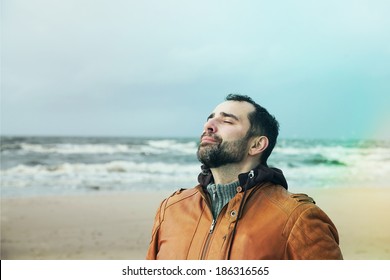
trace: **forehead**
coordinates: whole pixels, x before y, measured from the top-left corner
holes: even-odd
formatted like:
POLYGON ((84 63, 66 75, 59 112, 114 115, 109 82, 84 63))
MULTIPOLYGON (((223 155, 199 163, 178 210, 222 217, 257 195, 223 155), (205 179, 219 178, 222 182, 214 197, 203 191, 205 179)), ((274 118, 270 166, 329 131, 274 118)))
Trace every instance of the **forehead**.
POLYGON ((251 104, 247 102, 243 101, 242 102, 236 101, 225 101, 217 106, 214 110, 213 112, 215 115, 219 115, 221 113, 226 113, 235 115, 241 121, 248 121, 248 114, 254 111, 255 107, 251 104))

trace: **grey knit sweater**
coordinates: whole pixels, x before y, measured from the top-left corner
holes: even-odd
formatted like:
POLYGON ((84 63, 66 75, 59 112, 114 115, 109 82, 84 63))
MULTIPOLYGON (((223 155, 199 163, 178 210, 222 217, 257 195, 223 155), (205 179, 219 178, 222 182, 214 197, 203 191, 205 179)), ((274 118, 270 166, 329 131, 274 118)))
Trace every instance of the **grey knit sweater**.
POLYGON ((209 194, 211 199, 211 203, 213 218, 216 219, 224 206, 236 195, 237 191, 238 190, 236 190, 239 185, 239 181, 238 181, 228 184, 210 184, 207 186, 207 190, 209 194))

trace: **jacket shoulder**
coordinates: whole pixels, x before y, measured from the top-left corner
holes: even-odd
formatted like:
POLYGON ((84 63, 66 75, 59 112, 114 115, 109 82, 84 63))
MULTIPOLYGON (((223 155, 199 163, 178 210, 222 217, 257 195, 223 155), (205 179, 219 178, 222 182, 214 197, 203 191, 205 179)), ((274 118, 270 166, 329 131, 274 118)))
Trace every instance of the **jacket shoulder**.
POLYGON ((285 212, 288 213, 298 208, 309 208, 315 206, 315 202, 313 198, 304 193, 292 193, 288 191, 284 188, 280 186, 274 185, 268 185, 263 188, 263 192, 269 201, 285 212))
POLYGON ((189 189, 184 189, 182 188, 176 191, 166 199, 165 208, 167 208, 177 203, 195 196, 198 195, 200 195, 200 186, 196 186, 196 187, 189 189))
POLYGON ((279 185, 270 184, 259 189, 259 197, 263 197, 266 201, 263 200, 264 204, 268 211, 274 221, 278 221, 280 228, 277 229, 285 241, 285 259, 342 259, 342 255, 339 246, 339 239, 337 230, 332 221, 322 209, 316 205, 314 199, 303 193, 291 193, 279 185))

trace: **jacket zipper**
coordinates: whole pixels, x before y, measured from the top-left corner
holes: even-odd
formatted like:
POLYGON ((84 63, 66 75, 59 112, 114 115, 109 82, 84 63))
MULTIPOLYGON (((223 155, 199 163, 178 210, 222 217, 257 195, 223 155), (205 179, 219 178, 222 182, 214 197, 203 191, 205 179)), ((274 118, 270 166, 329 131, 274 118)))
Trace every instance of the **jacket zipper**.
MULTIPOLYGON (((204 260, 207 252, 208 250, 209 244, 215 227, 217 220, 218 219, 213 218, 209 231, 205 244, 202 251, 201 260, 204 260)), ((213 200, 216 200, 216 188, 214 188, 213 191, 213 200)), ((207 204, 211 212, 211 206, 208 202, 207 204)), ((213 213, 211 213, 212 215, 213 217, 213 213)), ((207 200, 206 200, 207 202, 209 201, 207 200)))
POLYGON ((206 253, 208 250, 209 245, 210 241, 212 235, 216 224, 216 220, 214 218, 211 224, 209 232, 204 246, 202 251, 201 260, 204 260, 205 258, 206 253))
POLYGON ((216 223, 216 221, 217 220, 213 219, 209 232, 209 234, 212 234, 216 223))
MULTIPOLYGON (((201 258, 199 259, 203 260, 206 254, 208 246, 209 246, 209 241, 210 243, 211 236, 214 230, 216 222, 216 219, 213 218, 209 231, 205 244, 202 250, 201 258)), ((209 199, 205 196, 202 195, 206 203, 206 204, 209 209, 211 213, 211 216, 213 216, 211 209, 211 205, 209 199)))

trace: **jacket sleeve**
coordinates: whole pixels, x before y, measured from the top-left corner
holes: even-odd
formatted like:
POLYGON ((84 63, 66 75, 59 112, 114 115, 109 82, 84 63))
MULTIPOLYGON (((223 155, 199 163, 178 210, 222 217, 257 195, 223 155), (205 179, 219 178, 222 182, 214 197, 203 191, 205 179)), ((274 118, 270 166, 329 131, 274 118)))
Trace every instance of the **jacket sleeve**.
POLYGON ((147 253, 146 258, 146 260, 156 260, 159 249, 159 231, 162 220, 163 214, 163 209, 165 208, 166 200, 164 200, 160 205, 157 211, 155 216, 154 223, 152 231, 152 236, 147 253))
POLYGON ((312 203, 312 205, 300 213, 299 216, 293 226, 287 241, 286 249, 287 259, 308 260, 341 260, 343 257, 339 245, 339 238, 337 230, 335 226, 328 216, 318 207, 312 203))

